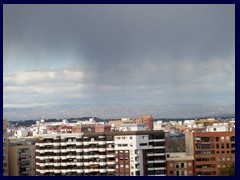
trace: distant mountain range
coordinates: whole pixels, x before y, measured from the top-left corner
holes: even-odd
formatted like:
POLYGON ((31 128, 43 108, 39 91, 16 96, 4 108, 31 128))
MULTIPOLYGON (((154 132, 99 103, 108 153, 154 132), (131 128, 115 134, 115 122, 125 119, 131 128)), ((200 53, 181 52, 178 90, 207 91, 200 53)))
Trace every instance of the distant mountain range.
POLYGON ((155 105, 129 105, 113 104, 109 105, 105 104, 84 105, 80 104, 65 104, 63 105, 56 105, 38 106, 27 108, 3 108, 3 117, 11 121, 21 120, 36 119, 45 118, 43 119, 60 118, 60 119, 64 118, 85 117, 83 116, 92 117, 98 117, 104 119, 108 119, 127 118, 131 118, 138 117, 145 114, 151 114, 155 118, 188 118, 211 117, 235 117, 235 105, 225 106, 219 106, 195 104, 166 105, 165 106, 155 105))

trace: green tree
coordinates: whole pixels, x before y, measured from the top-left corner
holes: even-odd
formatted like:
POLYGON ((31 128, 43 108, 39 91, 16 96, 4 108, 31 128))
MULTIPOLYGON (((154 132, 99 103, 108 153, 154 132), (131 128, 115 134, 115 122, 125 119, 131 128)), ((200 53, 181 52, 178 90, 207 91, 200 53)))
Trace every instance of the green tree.
POLYGON ((219 175, 222 176, 235 176, 235 162, 234 162, 229 166, 225 163, 224 162, 225 167, 223 167, 219 168, 219 175))

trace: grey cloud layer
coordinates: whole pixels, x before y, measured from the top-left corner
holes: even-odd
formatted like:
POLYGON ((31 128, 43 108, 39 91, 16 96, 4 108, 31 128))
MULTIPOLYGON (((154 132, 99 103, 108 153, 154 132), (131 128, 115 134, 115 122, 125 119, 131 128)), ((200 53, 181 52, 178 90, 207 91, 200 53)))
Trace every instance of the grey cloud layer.
POLYGON ((8 105, 40 103, 89 102, 93 103, 98 102, 112 103, 110 102, 141 104, 160 104, 197 103, 234 104, 235 88, 235 24, 235 5, 4 5, 4 104, 8 105))

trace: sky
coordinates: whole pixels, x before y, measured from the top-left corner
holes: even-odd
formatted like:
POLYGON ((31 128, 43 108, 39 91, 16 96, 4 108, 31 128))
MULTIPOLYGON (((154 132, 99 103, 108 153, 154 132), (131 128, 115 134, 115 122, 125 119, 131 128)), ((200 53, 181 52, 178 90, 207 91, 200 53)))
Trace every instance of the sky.
POLYGON ((88 4, 70 5, 15 5, 3 4, 3 79, 4 83, 3 92, 3 107, 27 107, 66 104, 114 104, 138 106, 145 105, 182 105, 201 104, 230 106, 235 105, 235 6, 231 4, 173 5, 160 4, 148 5, 125 4, 119 5, 92 5, 88 4))

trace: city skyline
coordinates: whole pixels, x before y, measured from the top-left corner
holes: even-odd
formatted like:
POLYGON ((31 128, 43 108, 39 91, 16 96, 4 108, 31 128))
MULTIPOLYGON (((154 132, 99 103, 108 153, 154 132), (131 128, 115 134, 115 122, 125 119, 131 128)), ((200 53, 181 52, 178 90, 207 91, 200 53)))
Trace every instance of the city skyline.
MULTIPOLYGON (((154 5, 89 5, 83 4, 73 5, 3 5, 3 79, 4 83, 3 92, 3 108, 31 108, 35 106, 56 106, 64 104, 94 105, 103 104, 107 105, 118 104, 122 107, 134 107, 140 109, 144 106, 155 107, 168 106, 191 105, 197 108, 189 110, 189 114, 193 113, 201 106, 208 105, 212 108, 221 106, 234 108, 231 113, 235 111, 235 5, 227 4, 189 5, 168 5, 164 4, 154 5)), ((147 112, 152 113, 150 108, 147 112)), ((122 117, 126 116, 123 111, 122 117)))

